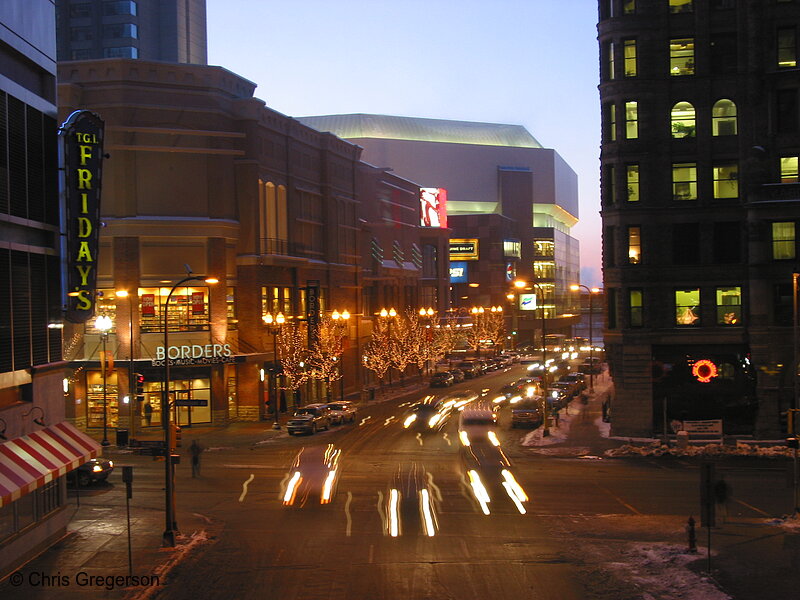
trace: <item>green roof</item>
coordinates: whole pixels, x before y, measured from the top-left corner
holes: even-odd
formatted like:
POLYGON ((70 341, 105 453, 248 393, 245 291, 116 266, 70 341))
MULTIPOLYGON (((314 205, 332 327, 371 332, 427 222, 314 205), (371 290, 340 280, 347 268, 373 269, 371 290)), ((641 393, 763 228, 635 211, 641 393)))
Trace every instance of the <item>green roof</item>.
POLYGON ((369 138, 437 142, 525 148, 542 148, 541 144, 521 125, 500 124, 421 118, 367 114, 343 114, 333 115, 299 117, 297 120, 317 130, 331 133, 343 139, 369 138))

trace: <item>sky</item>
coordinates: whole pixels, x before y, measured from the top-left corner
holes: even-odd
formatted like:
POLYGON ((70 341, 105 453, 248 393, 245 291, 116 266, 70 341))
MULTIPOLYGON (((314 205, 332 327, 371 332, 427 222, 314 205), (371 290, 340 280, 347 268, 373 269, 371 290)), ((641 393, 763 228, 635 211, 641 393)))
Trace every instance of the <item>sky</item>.
POLYGON ((555 149, 579 176, 580 221, 571 231, 581 244, 581 284, 601 285, 600 257, 599 176, 600 121, 596 32, 597 0, 381 0, 207 0, 208 60, 258 84, 255 94, 273 109, 291 117, 348 113, 368 113, 523 125, 544 147, 555 149))

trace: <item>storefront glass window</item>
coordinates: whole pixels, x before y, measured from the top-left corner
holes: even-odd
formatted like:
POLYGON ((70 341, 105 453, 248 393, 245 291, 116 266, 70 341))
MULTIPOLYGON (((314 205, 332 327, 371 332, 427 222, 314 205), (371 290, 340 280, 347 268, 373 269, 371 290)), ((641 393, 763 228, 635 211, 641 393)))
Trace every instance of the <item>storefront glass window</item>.
POLYGON ((118 427, 119 404, 118 395, 118 370, 107 374, 104 387, 102 373, 98 371, 86 371, 87 396, 86 400, 87 420, 87 428, 103 428, 104 405, 106 409, 106 421, 107 427, 118 427))
POLYGON ((717 324, 721 325, 730 326, 741 325, 741 287, 720 287, 716 288, 716 298, 717 324))
POLYGON ((676 76, 694 75, 695 71, 694 60, 694 38, 678 38, 670 40, 670 75, 676 76))
MULTIPOLYGON (((171 296, 168 317, 169 331, 206 331, 209 327, 208 287, 182 287, 175 290, 171 296)), ((163 306, 171 288, 161 288, 139 288, 139 295, 141 322, 141 329, 142 333, 163 332, 163 306)))
POLYGON ((691 289, 687 289, 675 290, 676 325, 683 326, 696 326, 700 325, 700 317, 699 313, 700 299, 700 291, 698 287, 691 289))

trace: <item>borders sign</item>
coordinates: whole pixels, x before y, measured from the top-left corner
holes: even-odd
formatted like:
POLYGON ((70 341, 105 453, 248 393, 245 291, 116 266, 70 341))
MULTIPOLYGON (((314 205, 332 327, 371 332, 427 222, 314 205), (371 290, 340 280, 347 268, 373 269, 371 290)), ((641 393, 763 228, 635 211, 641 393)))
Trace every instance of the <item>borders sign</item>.
POLYGON ((316 348, 317 342, 317 328, 319 320, 320 307, 319 296, 319 280, 307 280, 306 293, 306 312, 308 339, 308 349, 316 348))
POLYGON ((96 288, 100 227, 100 205, 102 174, 104 123, 97 114, 86 110, 80 110, 72 113, 59 129, 62 154, 63 177, 61 211, 62 257, 62 273, 63 291, 66 295, 66 319, 75 323, 84 323, 95 314, 96 288))

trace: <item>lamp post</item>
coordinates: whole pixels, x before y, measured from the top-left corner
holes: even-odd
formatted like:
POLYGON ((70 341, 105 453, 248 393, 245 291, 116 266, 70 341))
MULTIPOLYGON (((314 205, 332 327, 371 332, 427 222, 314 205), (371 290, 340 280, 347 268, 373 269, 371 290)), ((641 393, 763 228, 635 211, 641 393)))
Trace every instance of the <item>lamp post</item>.
POLYGON ((590 288, 581 284, 572 284, 569 288, 573 291, 578 291, 582 289, 586 290, 589 294, 589 336, 591 369, 589 374, 590 378, 589 391, 593 392, 593 377, 594 373, 593 348, 593 296, 601 291, 596 287, 590 288))
POLYGON ((274 407, 274 417, 273 430, 280 430, 281 428, 279 421, 279 404, 277 379, 278 371, 277 336, 279 335, 282 326, 285 322, 285 317, 280 311, 274 316, 268 312, 262 318, 267 326, 269 332, 273 337, 273 366, 271 370, 272 380, 272 386, 274 389, 273 401, 274 407))
POLYGON ((480 357, 480 346, 483 322, 484 307, 476 307, 472 306, 471 312, 473 321, 473 327, 475 328, 476 350, 476 357, 480 357))
POLYGON ((544 438, 550 435, 548 423, 548 372, 546 354, 546 320, 545 309, 543 299, 543 290, 538 283, 529 283, 523 280, 516 280, 513 285, 520 291, 527 288, 530 285, 538 290, 537 299, 537 304, 541 311, 541 328, 542 362, 543 374, 542 378, 543 396, 543 429, 542 434, 544 438))
POLYGON ((99 315, 95 322, 95 328, 101 332, 102 352, 100 364, 101 366, 103 385, 103 439, 101 443, 102 446, 107 446, 110 444, 107 436, 107 378, 108 364, 106 352, 107 344, 108 332, 111 328, 113 324, 111 318, 106 315, 99 315))
MULTIPOLYGON (((397 315, 397 311, 393 308, 387 309, 383 307, 378 315, 382 318, 387 319, 387 343, 391 346, 392 342, 391 329, 391 325, 393 320, 397 315)), ((392 375, 391 366, 389 366, 388 370, 390 389, 392 386, 392 375)))
POLYGON ((189 275, 172 286, 163 306, 164 348, 164 361, 161 410, 162 426, 164 430, 165 461, 165 529, 161 540, 165 546, 175 547, 175 537, 178 532, 175 513, 174 482, 174 473, 170 440, 171 420, 169 394, 170 370, 170 358, 168 338, 168 326, 169 302, 175 290, 182 285, 190 281, 204 281, 209 284, 214 284, 218 282, 217 278, 189 275))
MULTIPOLYGON (((426 373, 429 372, 429 358, 431 350, 431 341, 433 333, 431 331, 431 325, 432 319, 436 311, 431 307, 419 309, 419 316, 424 319, 427 319, 426 324, 426 340, 424 348, 425 348, 425 367, 426 373)), ((421 378, 424 373, 420 373, 421 378)))
POLYGON ((129 437, 133 438, 135 431, 135 427, 137 400, 135 392, 134 371, 134 351, 133 322, 133 296, 126 290, 117 290, 115 294, 117 298, 128 298, 129 306, 129 356, 128 381, 129 425, 129 437))
MULTIPOLYGON (((348 334, 347 329, 347 323, 350 317, 350 313, 346 309, 339 313, 337 309, 333 311, 331 317, 335 324, 343 328, 342 337, 343 341, 348 334)), ((338 364, 339 368, 340 392, 340 401, 344 401, 344 387, 343 354, 344 349, 342 347, 342 353, 339 357, 338 364)))

